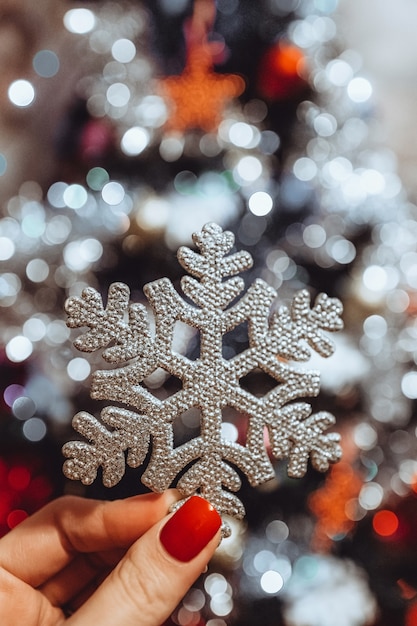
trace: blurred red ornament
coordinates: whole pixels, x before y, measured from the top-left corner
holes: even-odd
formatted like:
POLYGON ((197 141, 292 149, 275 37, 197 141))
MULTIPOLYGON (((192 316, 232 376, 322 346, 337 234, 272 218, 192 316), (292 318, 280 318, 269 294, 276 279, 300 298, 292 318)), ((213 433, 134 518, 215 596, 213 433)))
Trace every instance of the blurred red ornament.
POLYGON ((282 40, 270 48, 269 48, 263 56, 260 63, 258 81, 258 90, 260 95, 269 100, 282 100, 294 97, 306 89, 307 85, 306 81, 303 77, 305 69, 305 58, 303 53, 298 47, 291 43, 282 40))
POLYGON ((7 533, 8 531, 44 505, 52 498, 54 488, 51 481, 44 472, 40 462, 35 456, 32 460, 26 454, 24 459, 20 454, 5 458, 0 458, 0 537, 7 533))

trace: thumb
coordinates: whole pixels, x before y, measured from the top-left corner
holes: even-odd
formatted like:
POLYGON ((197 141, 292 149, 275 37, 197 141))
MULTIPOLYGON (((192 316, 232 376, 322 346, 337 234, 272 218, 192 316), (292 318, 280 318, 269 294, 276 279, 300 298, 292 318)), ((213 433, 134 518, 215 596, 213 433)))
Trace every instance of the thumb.
POLYGON ((219 543, 220 535, 221 517, 208 501, 199 496, 193 496, 182 505, 173 515, 155 525, 133 544, 125 556, 109 576, 89 599, 67 622, 68 626, 90 626, 95 623, 101 626, 138 626, 160 626, 169 616, 204 569, 219 543))

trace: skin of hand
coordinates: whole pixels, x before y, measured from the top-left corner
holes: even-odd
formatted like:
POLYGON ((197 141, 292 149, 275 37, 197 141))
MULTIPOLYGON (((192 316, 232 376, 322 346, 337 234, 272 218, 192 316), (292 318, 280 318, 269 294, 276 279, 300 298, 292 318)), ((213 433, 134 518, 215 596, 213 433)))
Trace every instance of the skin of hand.
POLYGON ((180 497, 174 489, 161 494, 148 494, 115 501, 100 501, 71 496, 64 496, 55 500, 17 526, 0 540, 0 612, 2 624, 9 626, 88 626, 95 624, 107 626, 160 626, 169 616, 206 566, 220 541, 221 518, 209 503, 199 496, 193 496, 175 512, 167 515, 168 508, 180 497))

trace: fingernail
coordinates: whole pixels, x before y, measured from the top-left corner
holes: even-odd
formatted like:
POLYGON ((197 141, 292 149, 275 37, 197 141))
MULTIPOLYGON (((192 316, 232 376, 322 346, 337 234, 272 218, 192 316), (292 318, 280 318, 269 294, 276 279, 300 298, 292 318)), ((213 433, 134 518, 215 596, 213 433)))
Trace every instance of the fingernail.
POLYGON ((174 558, 182 562, 188 562, 200 553, 201 551, 214 536, 220 527, 222 522, 220 515, 208 501, 199 496, 191 496, 175 513, 167 522, 162 529, 160 535, 161 542, 167 552, 174 558))

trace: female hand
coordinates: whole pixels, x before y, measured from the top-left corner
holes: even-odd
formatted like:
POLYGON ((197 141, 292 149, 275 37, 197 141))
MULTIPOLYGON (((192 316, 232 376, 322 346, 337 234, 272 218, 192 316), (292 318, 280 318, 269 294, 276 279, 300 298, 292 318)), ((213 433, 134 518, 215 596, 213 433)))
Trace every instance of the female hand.
POLYGON ((152 494, 137 496, 123 500, 105 502, 85 499, 73 496, 65 496, 52 502, 20 524, 0 540, 0 607, 1 623, 8 626, 161 626, 205 567, 219 543, 221 518, 206 500, 194 495, 174 513, 165 517, 170 505, 176 500, 177 492, 170 490, 161 495, 152 494))

